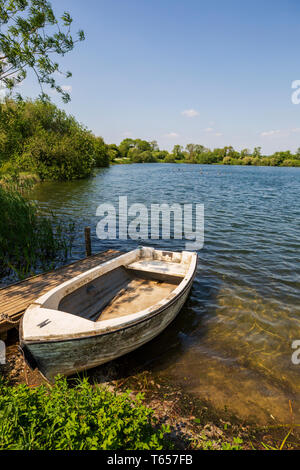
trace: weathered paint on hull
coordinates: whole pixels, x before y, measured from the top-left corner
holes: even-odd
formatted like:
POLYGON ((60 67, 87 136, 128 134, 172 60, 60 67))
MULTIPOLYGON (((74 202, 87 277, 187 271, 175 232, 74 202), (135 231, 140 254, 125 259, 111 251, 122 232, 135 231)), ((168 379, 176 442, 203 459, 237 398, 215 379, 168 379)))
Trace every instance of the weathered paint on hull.
POLYGON ((174 319, 181 309, 187 298, 191 288, 192 281, 189 286, 175 302, 151 317, 129 327, 112 332, 95 336, 73 339, 65 341, 53 341, 29 344, 26 344, 26 347, 34 358, 40 371, 48 380, 52 382, 57 374, 67 375, 71 375, 81 371, 95 367, 110 361, 128 353, 136 349, 150 341, 162 332, 174 319))

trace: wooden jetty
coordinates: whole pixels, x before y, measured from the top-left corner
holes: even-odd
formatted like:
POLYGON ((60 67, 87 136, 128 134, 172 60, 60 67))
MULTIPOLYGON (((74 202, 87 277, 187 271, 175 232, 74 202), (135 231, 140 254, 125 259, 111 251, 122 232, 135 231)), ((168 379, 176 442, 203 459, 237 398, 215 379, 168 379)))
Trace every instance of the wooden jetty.
POLYGON ((78 275, 103 263, 120 255, 121 253, 115 250, 108 250, 88 257, 51 271, 28 278, 25 280, 0 289, 0 334, 4 334, 9 330, 18 326, 18 323, 28 306, 36 299, 50 290, 62 283, 69 280, 78 275))

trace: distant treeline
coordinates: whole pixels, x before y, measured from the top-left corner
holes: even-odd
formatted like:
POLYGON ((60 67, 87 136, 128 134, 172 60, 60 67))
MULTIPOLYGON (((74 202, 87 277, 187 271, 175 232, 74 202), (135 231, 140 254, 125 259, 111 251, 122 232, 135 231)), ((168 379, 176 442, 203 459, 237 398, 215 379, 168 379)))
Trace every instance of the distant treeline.
POLYGON ((248 149, 244 149, 239 152, 231 146, 227 146, 223 148, 216 148, 212 150, 202 145, 196 144, 189 144, 184 148, 179 145, 175 145, 172 152, 164 150, 160 150, 156 141, 149 142, 139 139, 136 140, 127 138, 121 142, 119 146, 113 145, 109 145, 110 161, 122 163, 147 163, 154 162, 177 163, 212 164, 241 165, 272 166, 300 166, 300 147, 295 154, 289 151, 281 151, 269 156, 265 156, 261 154, 261 147, 256 147, 252 152, 248 149))
POLYGON ((105 143, 102 137, 97 137, 74 118, 58 108, 54 104, 37 100, 15 101, 7 98, 0 106, 0 180, 7 175, 18 175, 22 173, 36 175, 41 180, 73 180, 90 176, 95 168, 105 167, 112 163, 149 163, 153 162, 170 163, 184 163, 273 166, 300 166, 300 149, 294 154, 289 151, 277 152, 270 156, 261 155, 261 147, 256 147, 252 152, 246 148, 238 152, 231 146, 212 150, 202 145, 196 144, 189 144, 184 148, 179 145, 175 145, 172 152, 165 150, 160 150, 156 141, 149 142, 145 140, 127 138, 118 145, 105 143))
POLYGON ((109 157, 108 148, 101 137, 96 137, 72 116, 68 116, 65 112, 59 109, 52 103, 38 101, 19 101, 8 100, 0 104, 0 176, 23 172, 35 174, 42 180, 69 180, 87 177, 92 174, 94 167, 104 167, 109 165, 109 157))

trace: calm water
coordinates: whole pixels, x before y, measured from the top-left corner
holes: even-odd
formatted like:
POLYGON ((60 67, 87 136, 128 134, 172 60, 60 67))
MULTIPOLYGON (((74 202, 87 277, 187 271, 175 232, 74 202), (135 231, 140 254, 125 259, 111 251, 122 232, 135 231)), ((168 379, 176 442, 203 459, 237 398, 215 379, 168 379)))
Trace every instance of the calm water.
MULTIPOLYGON (((99 220, 95 215, 97 206, 104 202, 117 203, 119 195, 127 195, 129 203, 144 203, 149 207, 151 203, 205 203, 205 246, 199 253, 198 273, 188 302, 172 325, 156 339, 128 357, 131 365, 148 368, 156 375, 168 377, 188 391, 200 397, 209 399, 217 406, 227 406, 241 416, 253 416, 259 422, 270 421, 270 414, 277 420, 289 420, 289 400, 291 400, 296 418, 300 423, 300 367, 291 363, 291 343, 300 338, 300 199, 300 169, 286 168, 146 164, 114 166, 99 172, 96 177, 85 181, 66 183, 43 183, 34 190, 33 196, 46 211, 52 210, 61 217, 76 220, 78 230, 73 256, 74 260, 84 255, 83 228, 87 225, 92 226, 94 251, 112 248, 127 250, 135 248, 138 242, 102 241, 96 239, 96 225, 99 220)), ((176 240, 145 242, 150 245, 158 245, 177 250, 184 249, 184 243, 176 240)))

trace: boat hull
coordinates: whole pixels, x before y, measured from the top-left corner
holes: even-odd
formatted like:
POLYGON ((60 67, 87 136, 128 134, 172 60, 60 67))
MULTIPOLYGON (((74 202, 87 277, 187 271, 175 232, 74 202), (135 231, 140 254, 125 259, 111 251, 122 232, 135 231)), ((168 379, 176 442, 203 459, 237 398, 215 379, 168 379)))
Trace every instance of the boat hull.
POLYGON ((35 342, 32 343, 21 340, 21 346, 28 364, 32 367, 37 367, 44 377, 52 383, 56 375, 60 374, 69 376, 87 369, 93 368, 113 360, 130 352, 136 349, 150 341, 161 333, 175 318, 181 309, 187 299, 193 282, 193 277, 183 291, 173 301, 166 305, 160 310, 137 322, 116 330, 88 336, 69 338, 58 340, 35 342))

